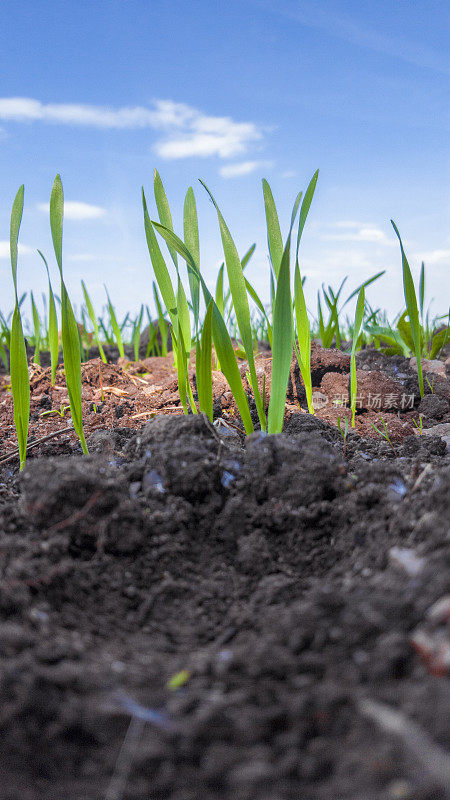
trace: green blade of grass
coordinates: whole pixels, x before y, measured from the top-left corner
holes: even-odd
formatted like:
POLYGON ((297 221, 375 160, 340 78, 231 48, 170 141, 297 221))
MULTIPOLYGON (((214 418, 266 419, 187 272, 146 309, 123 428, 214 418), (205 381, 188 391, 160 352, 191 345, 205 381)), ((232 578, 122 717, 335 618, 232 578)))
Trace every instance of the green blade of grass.
MULTIPOLYGON (((170 208, 168 201, 161 178, 156 168, 154 171, 154 193, 160 221, 160 223, 173 232, 173 226, 170 208)), ((178 273, 178 267, 177 252, 173 247, 168 245, 169 252, 176 268, 178 273)))
POLYGON ((283 255, 283 244, 279 220, 272 192, 269 184, 266 179, 263 179, 263 190, 268 242, 269 252, 272 265, 277 279, 279 273, 281 262, 283 255))
POLYGON ((58 361, 59 348, 58 325, 55 300, 50 278, 49 270, 47 262, 44 256, 39 249, 38 252, 44 263, 47 273, 49 292, 49 311, 48 334, 49 347, 51 360, 51 385, 55 386, 56 372, 58 361))
POLYGON ((163 301, 171 320, 172 326, 176 328, 177 322, 177 315, 175 295, 171 279, 165 261, 163 257, 148 213, 144 190, 142 187, 142 197, 143 205, 145 230, 148 248, 154 272, 163 301))
POLYGON ((294 280, 294 300, 297 327, 298 347, 300 359, 299 365, 305 389, 309 413, 314 414, 312 395, 311 362, 311 339, 310 328, 303 288, 299 267, 298 260, 296 262, 294 280))
MULTIPOLYGON (((195 261, 198 271, 200 271, 200 261, 199 238, 197 213, 194 192, 190 186, 185 197, 183 224, 184 224, 184 238, 186 245, 195 261)), ((198 279, 191 271, 188 274, 194 318, 195 329, 196 335, 198 332, 199 310, 200 287, 198 279)))
POLYGON ((161 303, 157 289, 156 285, 153 281, 153 289, 154 297, 158 315, 158 327, 160 332, 161 338, 161 346, 162 356, 167 356, 168 325, 164 317, 162 309, 161 303))
POLYGON ((30 410, 30 384, 25 340, 23 332, 17 288, 17 273, 18 239, 23 210, 24 194, 24 186, 22 185, 17 192, 12 209, 10 227, 10 245, 11 265, 15 296, 15 306, 13 314, 9 339, 10 357, 10 371, 14 410, 13 415, 18 441, 20 465, 20 471, 25 467, 30 410))
POLYGON ((268 434, 281 433, 283 427, 287 387, 292 360, 294 335, 292 302, 290 286, 290 252, 291 234, 290 230, 281 261, 278 277, 274 307, 271 389, 270 395, 268 417, 268 434))
POLYGON ((79 338, 79 331, 63 278, 62 257, 63 210, 64 204, 62 182, 58 174, 53 184, 50 201, 50 221, 54 250, 61 278, 61 314, 62 322, 61 326, 64 366, 73 424, 80 441, 83 452, 87 455, 88 451, 84 435, 82 420, 81 387, 81 368, 79 338))
POLYGON ((40 365, 40 358, 41 336, 41 324, 37 308, 34 300, 33 291, 30 295, 31 299, 32 313, 34 331, 35 347, 35 351, 33 360, 35 364, 40 365))
POLYGON ((247 295, 242 267, 235 244, 216 201, 206 185, 200 181, 209 195, 216 209, 221 235, 229 283, 237 321, 243 345, 249 365, 249 371, 251 378, 251 383, 258 415, 262 430, 266 431, 267 423, 262 397, 258 387, 253 349, 250 314, 247 295))
POLYGON ((206 414, 210 421, 213 422, 213 403, 212 380, 212 328, 213 298, 209 303, 203 324, 201 340, 197 345, 196 360, 197 390, 198 394, 200 411, 206 414))
POLYGON ((256 291, 247 279, 245 279, 245 284, 247 291, 263 315, 267 322, 268 336, 269 341, 271 348, 273 339, 272 328, 266 310, 256 291))
POLYGON ((397 227, 392 219, 391 222, 400 244, 402 259, 403 281, 405 300, 415 348, 415 353, 417 364, 418 377, 420 396, 424 397, 424 390, 423 375, 421 359, 421 336, 419 314, 415 289, 411 271, 403 246, 401 238, 397 227))
POLYGON ((419 294, 420 314, 423 322, 424 307, 425 287, 425 266, 422 260, 421 268, 419 284, 419 294))

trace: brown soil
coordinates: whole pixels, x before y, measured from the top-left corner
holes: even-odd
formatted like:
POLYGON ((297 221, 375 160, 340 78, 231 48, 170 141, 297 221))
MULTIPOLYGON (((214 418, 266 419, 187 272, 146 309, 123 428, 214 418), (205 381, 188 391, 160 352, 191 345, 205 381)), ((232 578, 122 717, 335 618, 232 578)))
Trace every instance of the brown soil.
MULTIPOLYGON (((419 400, 416 374, 407 359, 390 359, 367 351, 358 355, 360 398, 356 431, 350 430, 345 442, 333 423, 349 409, 332 403, 335 391, 344 396, 348 386, 348 356, 314 348, 313 385, 328 400, 314 418, 306 413, 302 379, 293 364, 283 436, 241 435, 239 418, 222 375, 214 375, 215 427, 202 416, 181 416, 171 358, 101 366, 102 402, 98 360, 83 365, 83 410, 90 455, 84 458, 72 430, 32 447, 24 473, 18 474, 7 376, 0 394, 1 456, 12 455, 0 468, 0 800, 397 800, 444 800, 450 783, 446 756, 450 648, 445 629, 449 616, 448 584, 449 382, 435 375, 432 392, 419 400), (373 410, 368 395, 397 393, 397 408, 373 410), (370 427, 382 415, 391 433, 392 447, 370 427), (422 413, 425 433, 418 436, 410 420, 422 413), (402 394, 414 395, 413 408, 400 409, 402 394)), ((63 375, 52 390, 47 370, 32 368, 32 435, 36 440, 68 427, 70 416, 42 415, 66 404, 63 375)), ((261 354, 257 363, 270 383, 270 358, 261 354)))

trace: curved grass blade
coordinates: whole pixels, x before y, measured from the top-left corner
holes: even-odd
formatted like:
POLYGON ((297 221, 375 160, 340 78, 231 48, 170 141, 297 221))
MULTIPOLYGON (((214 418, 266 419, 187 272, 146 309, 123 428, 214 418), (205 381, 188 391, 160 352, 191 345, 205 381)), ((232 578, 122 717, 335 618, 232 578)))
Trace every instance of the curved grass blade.
POLYGON ((403 281, 405 301, 408 313, 415 350, 415 354, 417 362, 418 377, 420 396, 424 397, 424 390, 423 375, 421 359, 421 335, 418 306, 414 284, 409 264, 405 254, 401 238, 397 227, 392 219, 391 222, 400 244, 402 259, 403 281))
POLYGON ((171 320, 172 326, 175 328, 177 324, 177 318, 176 301, 171 279, 164 259, 161 252, 148 212, 144 190, 142 187, 142 199, 143 205, 145 230, 148 248, 154 272, 163 301, 171 320))
MULTIPOLYGON (((231 340, 223 319, 214 301, 212 316, 212 335, 217 355, 220 362, 221 369, 227 380, 237 405, 247 434, 252 433, 254 429, 249 409, 247 397, 243 388, 242 381, 231 340)), ((205 303, 207 307, 213 298, 202 276, 198 271, 194 260, 185 244, 170 230, 157 222, 151 223, 164 239, 173 246, 186 262, 189 270, 193 270, 198 276, 203 292, 205 303)))
POLYGON ((35 364, 40 365, 41 334, 41 324, 37 308, 34 299, 32 290, 30 294, 31 299, 32 313, 34 332, 35 346, 35 350, 33 360, 35 364))
MULTIPOLYGON (((173 232, 173 225, 170 207, 168 201, 161 178, 156 168, 154 171, 154 191, 155 199, 161 224, 173 232)), ((168 245, 169 252, 178 273, 178 267, 177 252, 173 247, 168 245)))
POLYGON ((51 360, 51 385, 55 386, 56 371, 58 363, 59 345, 57 316, 55 300, 50 278, 50 276, 47 262, 41 251, 37 250, 44 263, 47 272, 49 291, 49 311, 48 334, 49 347, 51 360))
POLYGON ((63 208, 64 204, 62 183, 59 173, 55 179, 52 189, 50 201, 50 221, 54 250, 61 278, 61 325, 63 354, 65 374, 73 424, 80 441, 83 452, 87 455, 88 451, 84 435, 82 420, 81 387, 81 367, 79 337, 79 331, 63 278, 62 258, 63 208))
POLYGON ((268 434, 281 433, 283 427, 287 387, 292 360, 294 333, 292 302, 290 286, 290 261, 291 227, 281 261, 276 289, 273 319, 272 373, 271 380, 271 389, 268 414, 268 434))
POLYGON ((212 380, 212 327, 213 299, 211 299, 208 306, 202 329, 201 341, 197 343, 196 360, 197 388, 200 411, 206 414, 210 421, 213 422, 213 403, 212 380))
POLYGON ((272 192, 269 184, 266 179, 263 179, 263 190, 269 252, 272 266, 274 270, 277 280, 283 254, 283 244, 279 220, 272 192))
POLYGON ((17 272, 18 238, 23 211, 24 191, 23 184, 17 192, 12 209, 10 227, 10 245, 11 265, 15 297, 15 306, 12 319, 10 335, 10 370, 14 412, 14 420, 18 441, 20 464, 20 471, 25 467, 30 410, 30 384, 26 348, 20 312, 20 304, 17 289, 17 272))
MULTIPOLYGON (((200 261, 199 238, 197 213, 194 192, 190 186, 186 195, 184 207, 184 238, 186 245, 193 257, 200 272, 200 261)), ((188 277, 189 281, 196 334, 198 334, 199 310, 200 289, 198 280, 192 272, 188 272, 188 277)))
POLYGON ((218 217, 230 289, 241 338, 248 362, 252 388, 255 400, 258 416, 262 430, 266 431, 267 423, 262 397, 258 386, 254 356, 250 314, 244 276, 241 263, 233 239, 217 204, 207 186, 200 181, 208 193, 216 209, 218 217))
MULTIPOLYGON (((164 317, 162 309, 161 303, 155 282, 153 282, 153 289, 154 297, 158 315, 158 327, 160 332, 161 338, 161 353, 163 357, 167 356, 168 348, 167 349, 168 335, 168 325, 164 317)), ((158 334, 156 332, 155 336, 158 334)), ((149 350, 147 354, 148 357, 149 350)))
POLYGON ((350 379, 351 397, 351 426, 355 428, 355 418, 356 408, 357 388, 356 365, 355 358, 358 340, 361 332, 364 315, 365 303, 365 293, 364 286, 362 286, 359 293, 356 309, 351 352, 351 375, 350 379))
POLYGON ((298 349, 299 365, 304 384, 309 413, 314 414, 312 395, 311 360, 311 340, 310 327, 299 266, 297 258, 295 269, 294 282, 294 301, 297 327, 298 349))

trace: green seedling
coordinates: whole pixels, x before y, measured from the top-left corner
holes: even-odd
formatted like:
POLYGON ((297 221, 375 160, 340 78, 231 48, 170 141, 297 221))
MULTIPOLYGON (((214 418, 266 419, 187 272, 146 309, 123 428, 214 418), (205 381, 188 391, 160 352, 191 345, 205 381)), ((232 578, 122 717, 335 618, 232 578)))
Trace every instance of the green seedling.
POLYGON ((310 325, 303 288, 303 280, 301 279, 298 254, 301 237, 312 200, 317 182, 319 172, 317 169, 307 189, 301 206, 297 239, 295 272, 294 279, 294 299, 297 328, 298 350, 296 346, 296 354, 305 389, 309 413, 314 414, 312 395, 311 360, 311 336, 310 325))
POLYGON ((81 387, 81 368, 79 338, 79 331, 64 281, 62 265, 62 243, 64 199, 61 179, 58 173, 55 179, 51 193, 50 206, 50 221, 53 244, 61 280, 61 332, 65 373, 73 424, 83 451, 86 455, 88 451, 85 439, 82 420, 81 387))
POLYGON ((40 416, 42 416, 42 417, 55 415, 60 416, 62 419, 70 409, 70 405, 62 405, 61 403, 60 409, 55 409, 49 410, 42 412, 40 416))
POLYGON ((10 362, 11 384, 14 408, 14 422, 17 434, 20 464, 20 470, 23 470, 26 459, 30 410, 30 384, 26 348, 22 325, 17 287, 17 272, 18 238, 23 211, 24 189, 23 184, 17 192, 12 208, 10 228, 10 243, 11 265, 15 297, 15 306, 13 314, 10 335, 10 362))
POLYGON ((413 424, 418 431, 420 436, 421 435, 423 434, 423 419, 422 415, 419 415, 419 422, 415 419, 412 420, 413 424))
POLYGON ((51 385, 55 387, 56 373, 58 362, 59 347, 58 326, 55 300, 52 288, 48 266, 46 259, 39 249, 38 252, 44 263, 47 272, 49 292, 48 321, 48 343, 50 352, 51 364, 51 385))
POLYGON ((343 445, 343 455, 346 456, 347 444, 347 439, 349 428, 349 421, 347 417, 344 417, 345 422, 344 425, 344 429, 342 429, 341 418, 339 415, 337 418, 337 426, 340 433, 343 439, 344 444, 343 445))
MULTIPOLYGON (((422 349, 421 331, 419 319, 419 314, 415 289, 410 267, 404 251, 403 244, 397 227, 393 220, 390 220, 400 244, 402 258, 403 280, 404 293, 407 312, 409 319, 409 323, 417 364, 420 397, 424 397, 424 391, 422 365, 421 361, 422 349)), ((421 295, 424 293, 424 287, 421 291, 421 295)))
POLYGON ((356 403, 357 393, 356 360, 356 353, 359 337, 361 332, 364 314, 365 302, 365 293, 364 286, 362 286, 359 292, 355 315, 355 321, 353 329, 353 334, 351 354, 350 382, 351 394, 351 424, 354 429, 355 426, 356 403))
POLYGON ((431 381, 430 381, 428 377, 425 378, 426 382, 430 390, 430 394, 434 394, 434 376, 431 381))
POLYGON ((34 300, 33 291, 30 294, 32 310, 32 314, 34 330, 34 336, 35 350, 33 360, 35 364, 40 365, 41 337, 41 323, 36 305, 34 300))
POLYGON ((388 443, 392 450, 395 456, 397 457, 397 453, 391 441, 385 420, 380 416, 380 420, 383 426, 383 430, 380 430, 375 424, 371 422, 371 425, 374 429, 380 436, 382 438, 388 443))

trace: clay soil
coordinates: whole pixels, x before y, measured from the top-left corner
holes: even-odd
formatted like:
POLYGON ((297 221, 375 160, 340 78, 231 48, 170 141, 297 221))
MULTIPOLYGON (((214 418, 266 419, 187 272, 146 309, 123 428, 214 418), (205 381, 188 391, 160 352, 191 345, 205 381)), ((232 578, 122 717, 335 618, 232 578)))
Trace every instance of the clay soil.
MULTIPOLYGON (((335 423, 348 415, 349 355, 313 346, 313 380, 319 409, 314 418, 308 414, 299 369, 292 365, 283 435, 267 437, 258 431, 246 438, 227 385, 220 373, 214 373, 214 426, 203 416, 181 415, 172 357, 103 364, 95 357, 82 366, 83 413, 90 456, 83 456, 71 424, 63 372, 51 388, 49 368, 32 366, 30 448, 25 470, 19 475, 8 375, 0 375, 0 800, 445 800, 450 778, 447 758, 449 645, 448 526, 450 383, 443 364, 427 376, 425 397, 420 401, 415 370, 408 360, 365 350, 358 357, 358 402, 356 426, 344 440, 335 423), (391 444, 373 429, 384 417, 391 444), (422 434, 414 426, 422 415, 422 434)), ((258 376, 270 386, 270 353, 257 358, 258 376)), ((195 393, 194 364, 189 371, 195 393)))

